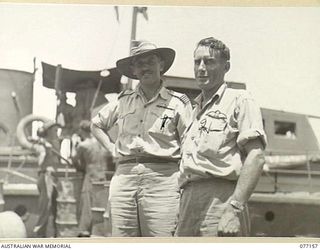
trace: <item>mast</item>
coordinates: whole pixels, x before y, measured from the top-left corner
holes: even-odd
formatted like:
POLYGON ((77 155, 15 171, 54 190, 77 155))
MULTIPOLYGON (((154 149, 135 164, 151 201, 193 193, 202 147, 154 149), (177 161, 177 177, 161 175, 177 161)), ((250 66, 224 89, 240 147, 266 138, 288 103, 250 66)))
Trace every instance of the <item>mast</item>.
MULTIPOLYGON (((132 41, 136 39, 137 22, 138 7, 134 6, 133 9, 132 17, 131 34, 129 44, 129 53, 130 53, 132 46, 132 41)), ((128 82, 126 88, 127 89, 132 89, 132 79, 128 78, 128 82)))
MULTIPOLYGON (((146 20, 148 20, 147 9, 147 7, 140 7, 134 6, 133 9, 132 17, 131 34, 130 39, 129 52, 131 51, 132 45, 132 41, 135 40, 136 40, 137 24, 137 19, 138 13, 141 13, 146 20)), ((131 89, 132 87, 132 79, 129 78, 128 80, 127 89, 131 89)))
POLYGON ((133 11, 132 20, 131 32, 130 47, 129 47, 131 51, 131 41, 136 39, 136 33, 137 19, 138 7, 133 7, 133 11))
POLYGON ((56 95, 56 101, 57 99, 56 106, 56 114, 55 121, 58 122, 58 114, 61 95, 62 94, 61 90, 61 86, 62 70, 62 65, 60 64, 58 64, 56 68, 54 84, 56 95))

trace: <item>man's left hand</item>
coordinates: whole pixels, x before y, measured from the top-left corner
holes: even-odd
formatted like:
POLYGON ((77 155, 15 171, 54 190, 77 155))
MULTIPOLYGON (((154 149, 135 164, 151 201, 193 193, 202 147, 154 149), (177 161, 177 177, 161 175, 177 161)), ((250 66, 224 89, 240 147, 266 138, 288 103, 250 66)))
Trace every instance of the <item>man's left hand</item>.
POLYGON ((236 212, 234 208, 229 204, 228 204, 226 208, 221 217, 220 221, 218 225, 218 236, 232 237, 237 236, 240 230, 240 222, 236 212))

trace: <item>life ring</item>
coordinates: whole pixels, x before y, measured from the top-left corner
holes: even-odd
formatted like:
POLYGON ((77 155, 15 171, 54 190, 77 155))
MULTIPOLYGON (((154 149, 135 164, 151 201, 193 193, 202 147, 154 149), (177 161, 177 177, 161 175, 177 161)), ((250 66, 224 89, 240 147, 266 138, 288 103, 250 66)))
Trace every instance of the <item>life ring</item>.
POLYGON ((44 123, 49 121, 51 120, 43 116, 36 115, 30 114, 21 119, 18 124, 17 127, 16 133, 18 141, 22 147, 29 149, 32 149, 33 143, 29 141, 26 135, 26 127, 34 121, 41 121, 44 123))

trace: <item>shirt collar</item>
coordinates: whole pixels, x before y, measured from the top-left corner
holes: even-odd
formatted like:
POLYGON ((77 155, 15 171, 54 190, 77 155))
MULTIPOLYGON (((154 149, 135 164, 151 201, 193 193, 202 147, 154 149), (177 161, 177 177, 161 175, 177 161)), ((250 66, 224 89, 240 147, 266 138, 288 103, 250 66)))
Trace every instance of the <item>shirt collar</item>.
MULTIPOLYGON (((224 82, 219 88, 215 94, 213 95, 208 103, 212 102, 215 98, 216 102, 219 102, 221 99, 227 86, 228 85, 224 82), (218 96, 218 98, 215 97, 218 96)), ((203 96, 201 92, 194 100, 196 104, 200 106, 201 104, 201 103, 203 96)))
MULTIPOLYGON (((163 82, 161 79, 161 83, 160 87, 155 96, 156 98, 159 94, 160 96, 160 97, 166 100, 170 98, 170 97, 168 89, 167 89, 163 86, 163 82)), ((135 90, 135 95, 138 96, 136 95, 144 96, 144 94, 141 88, 141 84, 139 83, 135 89, 134 92, 135 90)))
POLYGON ((160 90, 159 93, 162 98, 166 100, 170 98, 169 91, 168 89, 167 89, 162 85, 160 90))

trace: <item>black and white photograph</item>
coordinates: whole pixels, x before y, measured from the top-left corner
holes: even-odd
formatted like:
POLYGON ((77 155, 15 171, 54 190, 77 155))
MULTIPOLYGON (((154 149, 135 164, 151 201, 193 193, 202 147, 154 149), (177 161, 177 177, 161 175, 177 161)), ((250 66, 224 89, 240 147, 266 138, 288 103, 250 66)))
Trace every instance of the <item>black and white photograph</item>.
POLYGON ((178 240, 182 237, 201 237, 199 241, 221 237, 254 238, 263 239, 275 237, 304 238, 320 238, 320 68, 320 5, 232 6, 131 5, 58 3, 2 3, 0 10, 0 239, 29 238, 120 239, 124 237, 153 237, 178 240))

